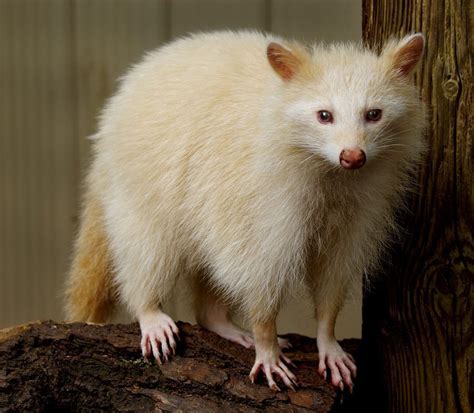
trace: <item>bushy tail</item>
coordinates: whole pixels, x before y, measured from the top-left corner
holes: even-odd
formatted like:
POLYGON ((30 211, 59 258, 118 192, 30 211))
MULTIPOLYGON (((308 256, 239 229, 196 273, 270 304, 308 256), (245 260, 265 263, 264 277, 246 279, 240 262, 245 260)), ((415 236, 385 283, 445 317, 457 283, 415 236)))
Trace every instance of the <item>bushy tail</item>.
POLYGON ((66 286, 66 316, 68 321, 78 321, 98 323, 105 323, 110 317, 114 309, 115 297, 115 291, 112 280, 111 263, 103 218, 103 211, 99 202, 88 194, 85 201, 85 207, 82 214, 79 233, 76 241, 73 261, 66 286))

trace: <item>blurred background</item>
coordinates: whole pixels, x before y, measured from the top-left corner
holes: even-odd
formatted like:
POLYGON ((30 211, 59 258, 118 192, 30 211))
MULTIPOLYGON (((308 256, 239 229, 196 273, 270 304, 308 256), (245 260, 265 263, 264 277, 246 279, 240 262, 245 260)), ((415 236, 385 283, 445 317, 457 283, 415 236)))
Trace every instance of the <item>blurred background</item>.
MULTIPOLYGON (((118 77, 145 52, 186 33, 206 30, 252 28, 306 41, 359 41, 361 37, 361 0, 0 0, 0 328, 39 319, 63 320, 62 303, 62 289, 71 256, 73 237, 77 226, 82 177, 89 161, 89 144, 86 137, 94 132, 98 114, 105 101, 116 89, 118 77)), ((310 300, 294 299, 287 303, 278 320, 279 332, 297 332, 311 336, 315 336, 315 324, 310 300)), ((356 292, 347 303, 338 321, 337 338, 361 336, 361 299, 356 292)), ((177 319, 194 321, 182 287, 178 287, 176 296, 167 303, 167 309, 177 319)), ((128 321, 123 314, 117 320, 128 321)))

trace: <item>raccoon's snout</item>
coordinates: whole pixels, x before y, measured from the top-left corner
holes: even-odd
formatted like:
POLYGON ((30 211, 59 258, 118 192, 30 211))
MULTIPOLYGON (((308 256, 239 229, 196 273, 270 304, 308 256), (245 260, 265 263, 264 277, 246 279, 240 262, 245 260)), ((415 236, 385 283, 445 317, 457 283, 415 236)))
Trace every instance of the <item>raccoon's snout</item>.
POLYGON ((339 159, 342 167, 346 169, 359 169, 365 164, 366 160, 366 156, 364 151, 359 148, 353 149, 345 149, 341 151, 339 159))

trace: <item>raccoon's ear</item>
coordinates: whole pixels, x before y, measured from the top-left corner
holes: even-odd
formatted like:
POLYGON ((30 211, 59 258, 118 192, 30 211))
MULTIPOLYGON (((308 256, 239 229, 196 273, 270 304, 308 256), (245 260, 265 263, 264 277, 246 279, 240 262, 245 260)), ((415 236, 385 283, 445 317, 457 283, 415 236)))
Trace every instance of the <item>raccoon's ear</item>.
POLYGON ((398 42, 391 41, 387 44, 382 53, 382 57, 385 57, 389 59, 391 65, 391 69, 395 71, 400 77, 408 77, 413 71, 423 54, 424 44, 425 43, 423 34, 419 33, 416 33, 406 36, 398 42))
POLYGON ((267 57, 270 64, 275 71, 283 80, 287 81, 293 78, 300 70, 303 64, 302 57, 299 55, 302 53, 294 53, 288 49, 276 42, 273 42, 268 45, 267 50, 267 57))

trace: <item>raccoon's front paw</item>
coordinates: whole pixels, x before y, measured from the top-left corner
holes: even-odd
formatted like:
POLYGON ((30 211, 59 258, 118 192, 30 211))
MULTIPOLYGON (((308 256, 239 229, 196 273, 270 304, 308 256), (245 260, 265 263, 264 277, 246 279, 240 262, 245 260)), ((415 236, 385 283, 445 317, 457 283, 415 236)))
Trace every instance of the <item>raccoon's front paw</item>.
POLYGON ((157 363, 161 365, 164 361, 168 361, 171 354, 175 355, 176 345, 175 334, 177 339, 179 339, 179 331, 174 321, 166 314, 160 311, 147 313, 139 317, 139 322, 142 336, 141 341, 141 346, 143 357, 147 362, 151 355, 156 359, 157 363))
POLYGON ((255 362, 249 376, 253 384, 261 369, 264 372, 270 388, 275 391, 280 391, 280 390, 273 377, 273 373, 276 373, 281 379, 287 387, 294 391, 297 384, 297 377, 291 372, 287 366, 288 365, 294 366, 290 359, 283 354, 279 348, 270 350, 257 351, 255 362))
POLYGON ((343 391, 346 386, 352 393, 353 385, 353 380, 356 376, 357 370, 353 357, 348 353, 343 350, 335 339, 325 340, 318 339, 319 361, 318 372, 324 377, 325 381, 327 377, 327 369, 330 369, 330 377, 332 385, 343 391))

